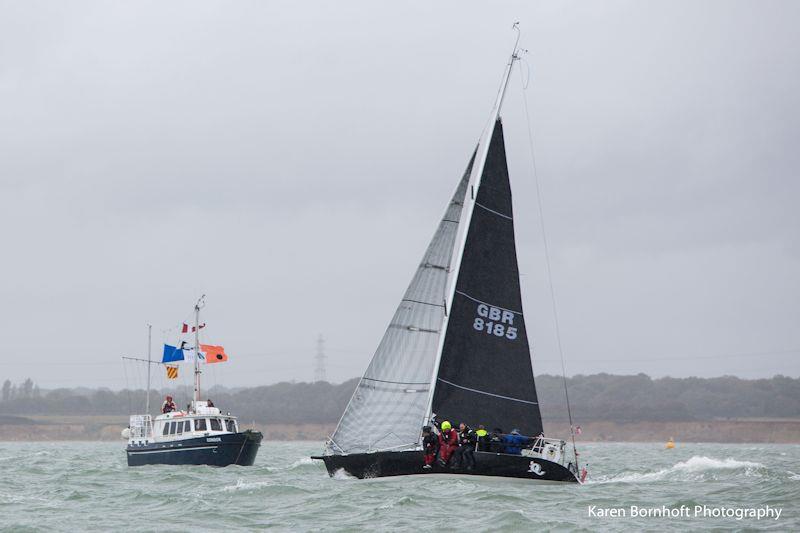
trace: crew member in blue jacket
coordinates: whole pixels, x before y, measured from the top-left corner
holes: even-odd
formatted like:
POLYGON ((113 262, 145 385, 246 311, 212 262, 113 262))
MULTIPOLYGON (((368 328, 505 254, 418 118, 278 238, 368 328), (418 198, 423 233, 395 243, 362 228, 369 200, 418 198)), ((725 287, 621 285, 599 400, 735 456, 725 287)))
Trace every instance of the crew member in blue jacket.
POLYGON ((520 455, 522 448, 530 442, 530 438, 519 434, 519 429, 513 429, 511 433, 503 437, 503 442, 505 446, 504 450, 506 454, 520 455))

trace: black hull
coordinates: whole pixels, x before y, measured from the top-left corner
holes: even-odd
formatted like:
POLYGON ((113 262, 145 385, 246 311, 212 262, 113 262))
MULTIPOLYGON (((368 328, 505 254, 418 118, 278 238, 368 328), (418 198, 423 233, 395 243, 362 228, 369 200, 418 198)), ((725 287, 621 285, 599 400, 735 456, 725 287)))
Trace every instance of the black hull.
POLYGON ((248 430, 244 432, 194 438, 170 442, 156 443, 140 446, 128 446, 126 450, 128 466, 137 466, 161 464, 172 465, 196 465, 227 466, 231 465, 250 466, 254 463, 260 443, 263 437, 261 433, 248 430))
POLYGON ((323 460, 330 476, 341 470, 359 479, 407 475, 454 474, 519 478, 543 481, 580 482, 575 474, 560 464, 539 458, 486 452, 478 452, 474 453, 476 466, 471 470, 457 469, 435 465, 430 469, 423 469, 424 461, 422 451, 406 451, 402 452, 382 452, 342 455, 316 456, 312 458, 323 460))

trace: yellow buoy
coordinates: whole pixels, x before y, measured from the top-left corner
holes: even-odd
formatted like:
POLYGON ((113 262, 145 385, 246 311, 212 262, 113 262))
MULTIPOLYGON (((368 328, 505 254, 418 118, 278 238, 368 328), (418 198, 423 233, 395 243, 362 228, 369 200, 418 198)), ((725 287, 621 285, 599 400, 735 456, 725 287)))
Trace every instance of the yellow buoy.
POLYGON ((667 450, 668 449, 672 449, 675 447, 675 443, 673 438, 671 436, 665 446, 667 450))

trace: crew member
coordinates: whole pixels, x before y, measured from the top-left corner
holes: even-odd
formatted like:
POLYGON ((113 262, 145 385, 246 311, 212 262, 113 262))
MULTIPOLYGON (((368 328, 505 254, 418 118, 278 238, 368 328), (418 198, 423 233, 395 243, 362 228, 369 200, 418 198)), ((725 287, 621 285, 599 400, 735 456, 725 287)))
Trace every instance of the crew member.
POLYGON ((475 434, 463 421, 459 426, 459 448, 455 451, 453 459, 453 468, 459 468, 463 467, 471 471, 475 467, 474 450, 477 439, 475 434))
POLYGON ((164 402, 162 405, 161 413, 167 413, 172 412, 177 410, 176 405, 173 400, 172 396, 167 395, 164 402))
POLYGON ((449 421, 445 420, 441 424, 440 428, 441 430, 438 438, 439 442, 438 459, 440 466, 447 466, 453 453, 458 447, 458 434, 449 421))
POLYGON ((207 399, 207 407, 215 407, 213 402, 209 399, 207 399))
POLYGON ((475 432, 477 443, 477 451, 487 451, 489 438, 488 433, 484 426, 485 425, 479 425, 477 430, 475 432))
POLYGON ((503 442, 503 429, 495 427, 489 440, 489 451, 496 453, 503 453, 505 448, 503 442))
POLYGON ((528 437, 520 435, 519 430, 513 429, 510 435, 504 436, 503 441, 505 445, 505 453, 507 454, 520 455, 523 446, 527 445, 532 440, 528 437))
POLYGON ((423 426, 422 433, 423 438, 422 442, 424 453, 424 469, 432 469, 432 463, 435 461, 437 452, 439 448, 439 442, 438 437, 432 430, 431 426, 423 426))

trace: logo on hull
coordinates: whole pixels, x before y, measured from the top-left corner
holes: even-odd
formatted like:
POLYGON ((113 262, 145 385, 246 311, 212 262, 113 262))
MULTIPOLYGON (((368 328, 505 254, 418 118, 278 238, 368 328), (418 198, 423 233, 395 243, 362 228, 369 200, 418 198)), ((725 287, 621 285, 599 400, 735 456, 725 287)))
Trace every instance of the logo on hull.
POLYGON ((543 476, 546 472, 542 470, 540 465, 534 461, 530 461, 529 468, 528 472, 533 473, 539 476, 543 476))

